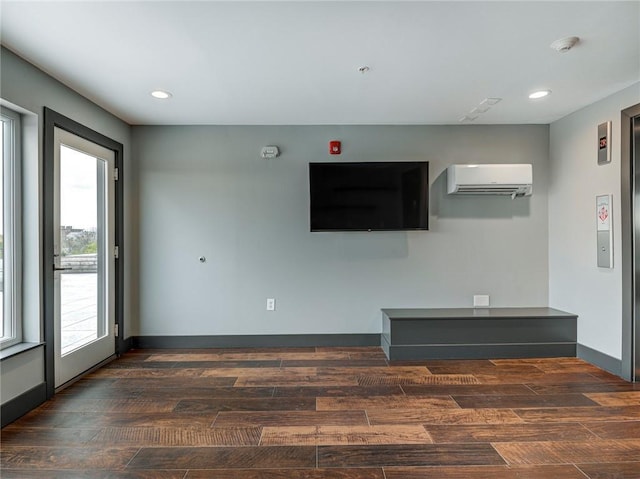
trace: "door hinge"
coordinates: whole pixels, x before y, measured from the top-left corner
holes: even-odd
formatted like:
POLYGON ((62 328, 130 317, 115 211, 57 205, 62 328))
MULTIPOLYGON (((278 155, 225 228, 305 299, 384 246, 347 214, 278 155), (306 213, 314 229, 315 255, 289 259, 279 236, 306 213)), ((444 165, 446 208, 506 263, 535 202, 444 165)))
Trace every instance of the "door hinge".
POLYGON ((115 337, 119 337, 119 325, 117 322, 114 326, 114 331, 115 337))
POLYGON ((115 167, 117 168, 114 168, 114 180, 117 181, 119 180, 119 168, 115 167))
POLYGON ((119 259, 119 246, 115 246, 114 249, 114 257, 115 259, 119 259))

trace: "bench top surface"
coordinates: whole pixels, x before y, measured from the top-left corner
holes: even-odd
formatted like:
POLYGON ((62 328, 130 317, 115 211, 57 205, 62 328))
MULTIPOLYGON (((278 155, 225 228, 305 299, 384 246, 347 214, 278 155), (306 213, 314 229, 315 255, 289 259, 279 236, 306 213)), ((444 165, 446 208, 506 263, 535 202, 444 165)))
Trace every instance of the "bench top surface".
POLYGON ((577 318, 577 315, 556 309, 545 307, 529 307, 527 308, 412 308, 390 309, 382 309, 383 314, 391 320, 449 319, 466 319, 483 318, 506 319, 520 318, 524 319, 529 318, 577 318))

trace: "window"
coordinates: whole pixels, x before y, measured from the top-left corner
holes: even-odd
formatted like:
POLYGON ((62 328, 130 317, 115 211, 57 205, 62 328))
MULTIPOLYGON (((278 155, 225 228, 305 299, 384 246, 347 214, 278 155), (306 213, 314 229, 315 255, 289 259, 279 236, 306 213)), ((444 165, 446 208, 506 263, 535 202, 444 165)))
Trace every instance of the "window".
POLYGON ((21 185, 21 119, 20 115, 11 110, 2 108, 0 112, 1 125, 0 148, 2 155, 2 165, 0 175, 0 203, 1 207, 0 236, 0 328, 2 335, 0 342, 0 349, 22 342, 21 303, 21 197, 20 193, 21 185))

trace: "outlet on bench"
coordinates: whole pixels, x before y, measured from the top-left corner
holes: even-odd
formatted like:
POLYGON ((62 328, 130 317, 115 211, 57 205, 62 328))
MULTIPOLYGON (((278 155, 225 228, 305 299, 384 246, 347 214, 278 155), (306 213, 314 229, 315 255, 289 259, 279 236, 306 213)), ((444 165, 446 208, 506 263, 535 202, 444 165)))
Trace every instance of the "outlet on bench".
POLYGON ((473 306, 476 307, 489 307, 490 305, 490 296, 488 295, 474 295, 473 298, 473 306))

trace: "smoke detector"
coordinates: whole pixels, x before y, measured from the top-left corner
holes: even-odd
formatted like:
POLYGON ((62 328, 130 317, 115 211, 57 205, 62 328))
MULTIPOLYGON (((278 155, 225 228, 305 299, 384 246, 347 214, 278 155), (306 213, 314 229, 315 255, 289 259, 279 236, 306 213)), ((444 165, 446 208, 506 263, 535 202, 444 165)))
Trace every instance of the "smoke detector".
POLYGON ((580 40, 579 37, 573 36, 569 36, 571 37, 562 38, 555 41, 550 45, 551 48, 560 53, 565 53, 572 49, 580 40))
POLYGON ((278 147, 276 146, 266 146, 262 148, 261 153, 261 157, 264 159, 272 159, 277 157, 280 155, 280 151, 278 147))

